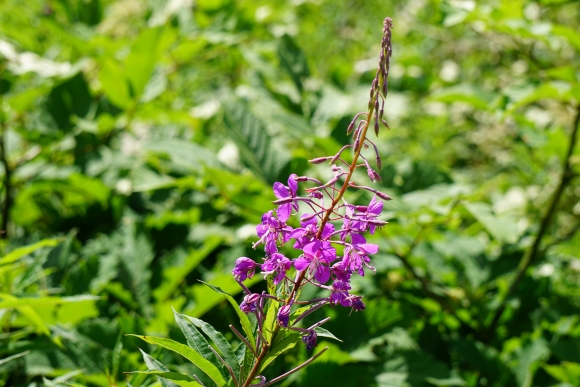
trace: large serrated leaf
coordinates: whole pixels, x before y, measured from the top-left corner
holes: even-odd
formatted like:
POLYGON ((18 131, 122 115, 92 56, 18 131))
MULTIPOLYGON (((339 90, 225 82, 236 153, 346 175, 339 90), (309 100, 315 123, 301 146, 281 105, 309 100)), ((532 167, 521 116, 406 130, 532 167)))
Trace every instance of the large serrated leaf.
POLYGON ((248 167, 251 170, 261 179, 270 184, 276 181, 280 172, 289 161, 290 157, 283 149, 277 149, 272 138, 266 129, 265 124, 251 113, 248 106, 242 104, 232 103, 230 108, 226 109, 224 116, 224 121, 227 132, 230 137, 236 144, 239 149, 241 158, 248 167))
POLYGON ((200 281, 218 293, 223 294, 230 303, 235 310, 240 320, 243 329, 247 336, 248 341, 253 348, 255 348, 256 344, 251 322, 246 314, 242 312, 239 306, 232 296, 227 293, 220 288, 209 284, 202 281, 200 281))
POLYGON ((281 37, 278 49, 278 55, 281 65, 285 69, 300 92, 304 89, 302 83, 310 74, 305 55, 294 41, 289 35, 286 34, 281 37))
POLYGON ((211 339, 222 354, 223 358, 233 371, 235 375, 239 375, 240 369, 236 356, 233 349, 228 342, 221 333, 217 331, 214 327, 202 320, 187 316, 183 316, 188 318, 197 328, 199 328, 211 339))
POLYGON ((187 359, 199 368, 203 372, 213 380, 217 385, 221 387, 227 384, 226 380, 223 378, 218 368, 210 362, 201 356, 201 355, 191 348, 185 345, 169 339, 162 338, 151 336, 144 336, 131 334, 130 336, 138 337, 148 343, 158 345, 179 354, 187 359))

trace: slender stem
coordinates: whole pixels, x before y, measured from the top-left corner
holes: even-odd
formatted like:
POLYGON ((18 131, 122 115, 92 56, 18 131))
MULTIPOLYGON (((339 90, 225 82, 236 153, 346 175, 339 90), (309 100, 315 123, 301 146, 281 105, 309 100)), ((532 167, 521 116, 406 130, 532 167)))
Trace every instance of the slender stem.
POLYGON ((324 353, 330 347, 326 347, 323 349, 311 358, 306 361, 297 367, 283 374, 267 383, 262 385, 261 387, 264 387, 269 386, 281 380, 295 372, 303 368, 314 361, 324 353))
POLYGON ((243 336, 240 332, 238 332, 236 328, 232 325, 230 324, 229 326, 230 328, 239 339, 251 350, 255 357, 256 356, 257 358, 258 355, 255 350, 251 345, 243 336))
POLYGON ((8 160, 6 140, 6 125, 2 118, 0 118, 0 162, 2 163, 4 170, 4 201, 2 209, 2 221, 0 231, 0 238, 4 239, 8 238, 8 226, 10 218, 10 211, 12 203, 12 186, 11 181, 12 169, 8 160))
POLYGON ((214 354, 218 359, 228 370, 236 387, 240 386, 239 385, 234 373, 232 369, 227 363, 219 354, 211 345, 208 345, 208 347, 214 354))
POLYGON ((527 270, 536 258, 540 249, 543 236, 547 231, 554 213, 555 214, 558 203, 566 187, 574 177, 574 173, 572 168, 571 159, 576 144, 580 122, 580 103, 576 109, 576 113, 572 130, 570 136, 570 140, 563 164, 561 177, 559 183, 554 192, 550 201, 548 208, 540 222, 540 227, 531 246, 524 255, 518 266, 516 274, 508 290, 494 314, 491 322, 487 330, 487 336, 491 337, 495 331, 500 320, 506 308, 508 299, 513 295, 524 276, 527 270))

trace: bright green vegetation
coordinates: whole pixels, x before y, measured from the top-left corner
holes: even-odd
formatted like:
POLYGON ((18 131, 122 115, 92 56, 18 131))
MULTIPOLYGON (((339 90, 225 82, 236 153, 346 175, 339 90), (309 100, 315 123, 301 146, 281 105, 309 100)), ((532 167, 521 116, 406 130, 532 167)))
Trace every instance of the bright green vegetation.
MULTIPOLYGON (((240 290, 229 272, 238 256, 261 257, 251 246, 261 214, 272 208, 272 182, 285 181, 290 173, 320 175, 329 169, 308 164, 307 159, 334 154, 346 142, 345 129, 355 113, 366 109, 369 85, 374 75, 384 16, 394 18, 394 48, 385 116, 392 130, 383 130, 377 142, 383 162, 381 190, 395 198, 386 204, 388 224, 368 240, 382 247, 373 260, 378 272, 356 281, 353 292, 366 295, 367 311, 350 315, 348 309, 321 309, 333 319, 323 326, 344 342, 322 340, 317 348, 330 347, 314 364, 282 382, 281 386, 375 386, 379 387, 476 386, 580 386, 580 143, 580 3, 566 0, 411 0, 407 1, 267 0, 58 0, 0 1, 0 220, 0 318, 0 386, 56 385, 123 386, 129 379, 134 387, 159 383, 154 375, 122 373, 143 370, 159 359, 172 373, 201 374, 185 357, 125 334, 152 335, 187 344, 173 311, 209 322, 235 348, 239 342, 227 324, 243 329, 225 296, 198 282, 203 280, 239 298, 240 290)), ((270 380, 310 357, 299 344, 276 359, 264 373, 270 380)), ((250 282, 256 291, 267 287, 259 274, 250 282)))

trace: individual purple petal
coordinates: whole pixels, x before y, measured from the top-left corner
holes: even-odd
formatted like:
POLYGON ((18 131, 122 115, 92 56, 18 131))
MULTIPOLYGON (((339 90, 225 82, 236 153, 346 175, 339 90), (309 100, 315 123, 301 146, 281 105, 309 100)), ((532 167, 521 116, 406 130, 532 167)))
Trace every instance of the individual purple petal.
POLYGON ((291 202, 286 204, 280 205, 276 211, 277 216, 280 221, 282 222, 286 222, 289 218, 291 214, 292 210, 292 206, 291 202))
POLYGON ((322 284, 326 283, 329 280, 330 276, 330 271, 329 267, 320 264, 320 265, 317 266, 314 276, 317 281, 322 284))
POLYGON ((302 256, 294 260, 294 265, 296 269, 297 270, 302 271, 307 269, 311 261, 302 256))
POLYGON ((275 196, 279 199, 281 199, 286 198, 291 196, 288 188, 281 183, 276 181, 273 185, 273 191, 275 196))
POLYGON ((295 197, 298 187, 298 185, 295 179, 298 176, 295 174, 291 174, 288 180, 288 188, 289 186, 291 196, 295 197))

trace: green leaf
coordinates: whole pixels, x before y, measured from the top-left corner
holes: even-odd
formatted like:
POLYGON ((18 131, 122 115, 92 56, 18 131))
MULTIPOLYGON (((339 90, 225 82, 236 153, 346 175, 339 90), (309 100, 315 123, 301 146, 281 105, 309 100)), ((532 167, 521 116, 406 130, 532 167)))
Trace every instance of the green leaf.
POLYGON ((489 111, 491 102, 495 99, 495 95, 471 85, 463 84, 461 85, 455 86, 443 89, 436 92, 431 96, 429 98, 430 100, 444 102, 448 103, 461 102, 471 105, 475 108, 489 111))
POLYGON ((154 291, 154 295, 157 301, 160 302, 168 300, 175 292, 184 281, 187 276, 198 266, 200 262, 204 259, 222 243, 222 238, 215 236, 211 236, 205 239, 203 245, 200 249, 194 250, 190 253, 183 263, 176 267, 170 267, 165 270, 163 274, 164 278, 164 282, 154 291))
POLYGON ((125 67, 128 78, 132 87, 134 97, 141 96, 153 72, 156 62, 159 58, 159 53, 160 44, 164 29, 160 27, 145 30, 134 43, 129 54, 125 60, 125 67))
POLYGON ((263 334, 266 340, 270 342, 275 329, 277 313, 279 308, 279 302, 269 299, 268 302, 269 305, 266 313, 266 317, 263 324, 263 334))
POLYGON ((259 373, 262 373, 265 368, 280 355, 290 349, 294 347, 297 343, 301 341, 301 335, 295 331, 283 330, 279 331, 273 341, 274 344, 263 361, 260 369, 259 373))
POLYGON ((289 35, 286 34, 281 37, 278 47, 278 56, 282 66, 290 76, 299 91, 302 92, 303 88, 303 82, 310 74, 306 58, 301 50, 289 35))
POLYGON ((181 374, 177 372, 162 371, 156 370, 151 370, 149 371, 139 371, 127 372, 127 374, 136 374, 151 375, 168 380, 177 385, 183 387, 187 387, 202 386, 198 382, 186 375, 181 374))
POLYGON ((214 327, 207 323, 199 319, 193 317, 185 316, 197 327, 201 329, 215 344, 222 354, 222 356, 225 361, 231 368, 235 375, 240 375, 240 368, 235 354, 233 349, 228 342, 221 333, 217 331, 214 327))
POLYGON ((210 362, 201 356, 201 355, 191 348, 185 345, 169 339, 162 338, 151 336, 144 336, 131 334, 128 336, 134 336, 140 338, 148 343, 158 345, 179 354, 187 359, 199 368, 203 372, 207 375, 217 384, 221 387, 227 384, 226 380, 222 376, 218 368, 210 362))
POLYGON ((28 255, 37 250, 44 247, 53 247, 57 245, 63 239, 59 238, 53 239, 45 239, 31 245, 20 247, 15 249, 11 251, 7 254, 0 258, 0 265, 4 265, 12 263, 23 257, 28 255))
MULTIPOLYGON (((150 371, 157 371, 168 372, 169 370, 166 366, 149 355, 139 348, 139 352, 140 351, 147 366, 150 371)), ((139 386, 144 382, 147 377, 147 374, 139 373, 132 379, 133 383, 139 386)), ((156 377, 163 387, 173 387, 177 386, 177 384, 162 378, 156 377)))
POLYGON ((284 150, 276 148, 275 142, 266 129, 265 124, 251 113, 248 106, 238 103, 231 102, 229 108, 225 110, 224 119, 225 127, 229 136, 240 150, 240 155, 245 164, 261 179, 265 182, 271 184, 278 179, 278 175, 288 162, 290 158, 284 150))
POLYGON ((107 97, 113 104, 122 109, 127 109, 133 104, 128 81, 122 68, 112 60, 108 59, 102 65, 100 75, 100 79, 103 90, 107 96, 107 97))
POLYGON ((175 320, 183 333, 189 346, 194 349, 206 359, 219 368, 224 378, 228 378, 228 373, 209 348, 209 343, 202 334, 198 331, 193 323, 187 320, 188 316, 180 314, 173 310, 174 312, 175 320))
POLYGON ((492 213, 491 207, 485 203, 478 202, 476 203, 465 203, 464 206, 484 227, 493 237, 502 242, 509 243, 516 243, 521 233, 518 229, 517 224, 513 218, 505 216, 499 217, 492 213))
POLYGON ((28 355, 30 352, 31 351, 26 351, 21 353, 20 353, 1 359, 0 360, 0 366, 18 358, 28 355))
POLYGON ((239 306, 233 297, 224 291, 220 288, 209 284, 202 281, 199 281, 206 285, 219 294, 223 294, 235 310, 240 320, 243 329, 251 346, 255 348, 256 344, 251 322, 246 314, 242 312, 239 306))
POLYGON ((336 336, 327 330, 321 327, 318 327, 313 330, 317 333, 317 336, 321 337, 325 337, 329 338, 342 342, 342 340, 338 339, 336 336))

